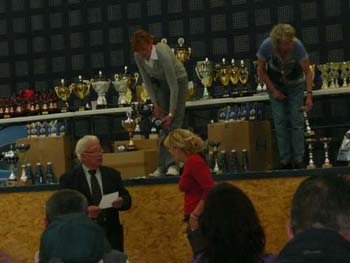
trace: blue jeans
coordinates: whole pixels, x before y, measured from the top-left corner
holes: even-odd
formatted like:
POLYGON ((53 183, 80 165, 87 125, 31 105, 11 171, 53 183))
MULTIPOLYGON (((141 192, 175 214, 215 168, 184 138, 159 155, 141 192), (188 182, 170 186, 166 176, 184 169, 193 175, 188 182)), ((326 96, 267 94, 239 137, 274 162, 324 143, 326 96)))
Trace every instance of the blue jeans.
MULTIPOLYGON (((182 128, 184 118, 185 114, 185 108, 186 96, 188 89, 188 78, 178 79, 178 84, 179 90, 178 99, 176 107, 176 113, 169 128, 161 128, 160 133, 159 160, 158 167, 160 171, 164 173, 168 167, 175 164, 175 161, 174 161, 166 148, 163 143, 168 134, 173 130, 178 128, 182 128)), ((161 80, 158 87, 156 87, 156 95, 158 104, 162 109, 169 110, 170 104, 170 90, 168 86, 167 81, 161 80)))
POLYGON ((272 97, 270 93, 269 94, 271 105, 273 118, 276 134, 279 153, 280 162, 287 163, 292 161, 297 162, 303 161, 305 152, 304 135, 304 119, 303 112, 299 110, 303 106, 304 100, 304 96, 305 82, 291 85, 285 85, 277 88, 281 91, 288 97, 284 100, 277 100, 272 97))

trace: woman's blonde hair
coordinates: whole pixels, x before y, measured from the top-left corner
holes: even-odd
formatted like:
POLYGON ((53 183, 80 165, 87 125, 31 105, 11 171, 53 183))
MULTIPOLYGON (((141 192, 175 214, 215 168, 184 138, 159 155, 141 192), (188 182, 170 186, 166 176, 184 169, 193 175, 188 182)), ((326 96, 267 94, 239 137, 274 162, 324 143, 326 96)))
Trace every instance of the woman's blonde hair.
POLYGON ((197 153, 203 150, 204 144, 203 140, 197 135, 186 129, 176 129, 169 133, 169 135, 165 138, 164 143, 164 145, 169 148, 169 147, 173 147, 181 149, 184 153, 188 154, 197 153))
POLYGON ((271 31, 270 34, 271 41, 274 48, 277 48, 281 41, 286 40, 293 40, 295 37, 295 29, 292 25, 284 23, 281 23, 274 26, 271 31))

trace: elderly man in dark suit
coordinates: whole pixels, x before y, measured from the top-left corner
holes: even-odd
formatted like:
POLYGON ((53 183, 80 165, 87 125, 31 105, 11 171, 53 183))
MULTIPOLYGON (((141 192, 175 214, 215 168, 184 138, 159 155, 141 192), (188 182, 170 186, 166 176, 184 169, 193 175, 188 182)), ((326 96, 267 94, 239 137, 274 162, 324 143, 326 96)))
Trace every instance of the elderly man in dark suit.
POLYGON ((76 145, 75 152, 81 164, 76 166, 70 171, 64 174, 60 178, 60 185, 64 188, 75 189, 82 193, 88 199, 88 213, 89 217, 95 220, 104 230, 107 238, 113 249, 124 251, 123 240, 123 228, 120 223, 118 210, 128 210, 131 206, 131 197, 129 193, 122 183, 120 172, 109 167, 101 166, 103 159, 103 151, 98 138, 93 135, 86 135, 79 140, 76 145), (119 191, 119 197, 113 201, 111 208, 102 209, 98 207, 103 195, 119 191))

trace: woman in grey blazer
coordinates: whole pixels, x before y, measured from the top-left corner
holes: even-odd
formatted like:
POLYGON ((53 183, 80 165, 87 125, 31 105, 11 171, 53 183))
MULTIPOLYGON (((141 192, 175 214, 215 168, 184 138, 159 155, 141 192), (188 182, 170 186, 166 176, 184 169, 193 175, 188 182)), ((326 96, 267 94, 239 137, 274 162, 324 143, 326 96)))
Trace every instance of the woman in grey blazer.
POLYGON ((159 162, 157 170, 151 174, 151 176, 174 175, 179 175, 179 170, 174 161, 163 144, 164 140, 171 130, 182 127, 185 111, 185 101, 188 84, 188 77, 184 66, 176 57, 167 44, 163 43, 155 43, 154 37, 144 30, 141 29, 134 32, 131 39, 131 46, 134 53, 135 60, 147 90, 154 107, 154 115, 162 120, 162 129, 160 133, 160 141, 159 162))

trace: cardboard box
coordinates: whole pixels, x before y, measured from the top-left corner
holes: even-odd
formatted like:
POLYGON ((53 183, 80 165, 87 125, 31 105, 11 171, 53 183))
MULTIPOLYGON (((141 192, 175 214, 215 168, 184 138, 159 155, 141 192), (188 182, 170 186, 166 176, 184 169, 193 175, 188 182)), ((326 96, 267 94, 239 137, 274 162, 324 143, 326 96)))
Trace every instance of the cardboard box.
MULTIPOLYGON (((135 139, 134 137, 133 141, 135 146, 137 150, 141 150, 154 149, 158 150, 159 148, 159 139, 135 139)), ((121 141, 116 141, 114 144, 115 149, 117 145, 124 145, 127 147, 129 140, 125 140, 121 141)))
POLYGON ((103 165, 105 165, 116 169, 120 171, 123 179, 127 178, 131 178, 143 176, 146 176, 157 168, 158 164, 158 150, 152 149, 147 150, 139 150, 126 152, 112 153, 107 153, 103 154, 103 165))
POLYGON ((232 149, 236 149, 239 160, 241 160, 241 153, 242 149, 247 149, 248 155, 249 170, 255 171, 264 170, 271 170, 274 166, 274 156, 272 144, 271 127, 270 121, 237 121, 239 122, 217 123, 208 124, 208 142, 215 141, 221 142, 219 150, 225 150, 229 159, 230 153, 232 149))
POLYGON ((71 168, 72 160, 72 150, 70 138, 69 136, 60 136, 56 137, 48 137, 26 138, 17 139, 16 144, 29 144, 30 148, 27 153, 26 158, 26 162, 31 164, 34 173, 35 171, 35 167, 38 160, 42 165, 43 171, 45 175, 46 170, 46 166, 47 162, 52 162, 53 169, 56 181, 57 183, 59 176, 60 176, 71 168))

